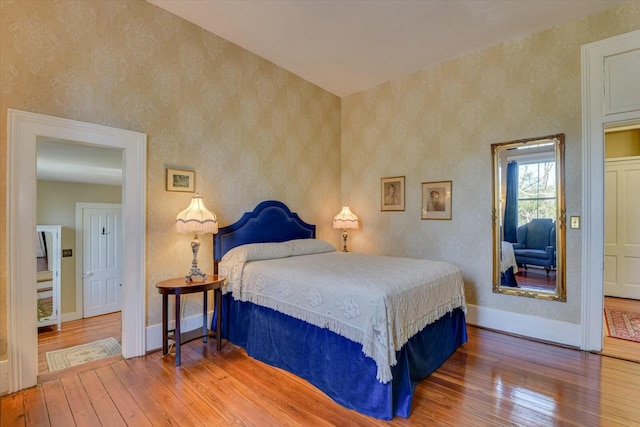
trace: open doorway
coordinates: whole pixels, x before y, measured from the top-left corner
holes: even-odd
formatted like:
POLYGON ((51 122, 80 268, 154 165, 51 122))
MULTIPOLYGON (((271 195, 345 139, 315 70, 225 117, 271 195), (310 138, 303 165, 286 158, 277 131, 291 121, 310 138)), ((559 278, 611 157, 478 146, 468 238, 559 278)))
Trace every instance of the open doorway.
MULTIPOLYGON (((55 308, 64 326, 57 328, 38 322, 38 376, 91 361, 109 354, 101 350, 89 351, 89 345, 110 338, 120 347, 122 339, 121 325, 122 241, 122 150, 108 147, 87 146, 75 141, 69 141, 37 136, 36 141, 37 183, 37 224, 60 224, 60 261, 58 303, 55 308), (92 322, 80 321, 85 318, 112 313, 102 320, 103 325, 98 329, 88 327, 92 322), (82 350, 72 353, 70 349, 83 346, 82 350)), ((45 305, 38 299, 38 308, 45 305)))
POLYGON ((582 270, 581 349, 600 352, 603 347, 604 275, 604 227, 605 223, 604 206, 605 183, 604 172, 605 147, 603 130, 615 124, 636 123, 640 120, 640 88, 637 77, 640 68, 640 64, 637 60, 640 49, 640 31, 634 31, 585 45, 581 47, 582 71, 582 121, 583 125, 582 164, 582 206, 583 210, 582 227, 582 270))
POLYGON ((37 319, 33 312, 36 305, 36 260, 33 253, 36 243, 36 191, 37 185, 36 162, 36 139, 42 137, 78 142, 85 146, 119 149, 122 157, 124 184, 122 190, 123 220, 123 234, 126 240, 123 251, 122 357, 128 358, 143 355, 146 348, 145 332, 145 206, 146 164, 146 135, 141 133, 9 109, 8 115, 7 163, 8 167, 7 254, 8 311, 7 309, 9 393, 36 385, 38 365, 37 354, 37 319))
POLYGON ((604 333, 602 354, 625 359, 640 361, 640 342, 628 338, 638 337, 633 325, 640 316, 640 202, 637 196, 637 190, 640 186, 640 121, 606 126, 604 139, 605 143, 604 186, 605 192, 604 283, 604 333))

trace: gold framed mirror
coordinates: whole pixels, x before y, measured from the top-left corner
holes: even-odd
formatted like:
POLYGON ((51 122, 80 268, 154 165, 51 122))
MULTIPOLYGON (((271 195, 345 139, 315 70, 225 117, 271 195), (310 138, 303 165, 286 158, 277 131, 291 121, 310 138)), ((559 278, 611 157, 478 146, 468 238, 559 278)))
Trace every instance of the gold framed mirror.
POLYGON ((493 292, 498 293, 566 302, 565 264, 566 260, 565 251, 566 217, 564 186, 564 133, 548 136, 491 144, 493 204, 492 216, 493 258, 493 292))

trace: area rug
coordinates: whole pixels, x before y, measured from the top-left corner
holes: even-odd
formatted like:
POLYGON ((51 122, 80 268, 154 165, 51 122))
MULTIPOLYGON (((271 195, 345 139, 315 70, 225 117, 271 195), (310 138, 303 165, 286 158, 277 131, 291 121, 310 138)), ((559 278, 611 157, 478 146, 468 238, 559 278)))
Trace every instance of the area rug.
POLYGON ((605 314, 607 334, 608 336, 632 341, 640 342, 640 313, 609 309, 605 309, 605 314))
POLYGON ((48 352, 46 354, 46 358, 50 373, 92 361, 97 360, 115 355, 121 354, 121 347, 113 337, 102 340, 64 349, 48 352))

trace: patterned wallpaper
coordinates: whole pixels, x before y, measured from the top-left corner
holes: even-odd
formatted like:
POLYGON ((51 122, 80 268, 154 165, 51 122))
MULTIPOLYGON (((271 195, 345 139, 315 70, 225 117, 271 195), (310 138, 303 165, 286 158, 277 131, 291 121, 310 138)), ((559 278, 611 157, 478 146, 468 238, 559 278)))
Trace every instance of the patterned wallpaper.
POLYGON ((631 2, 613 9, 450 61, 343 99, 342 138, 342 167, 343 199, 350 201, 353 212, 363 218, 364 228, 351 234, 350 247, 358 251, 447 260, 463 268, 467 302, 476 305, 574 323, 580 323, 581 283, 581 230, 567 230, 567 303, 561 303, 492 294, 491 211, 491 163, 490 144, 559 133, 566 133, 566 193, 567 215, 581 215, 581 79, 580 46, 640 28, 640 2, 631 2), (421 182, 452 180, 452 221, 421 220, 421 182), (406 176, 406 210, 402 212, 380 212, 380 177, 406 176))
MULTIPOLYGON (((307 221, 319 224, 318 236, 340 245, 340 234, 331 229, 330 219, 345 201, 361 219, 361 228, 350 233, 350 249, 355 251, 444 259, 455 263, 463 269, 468 302, 472 304, 579 323, 581 238, 579 230, 568 231, 568 302, 562 305, 491 293, 490 143, 563 132, 567 135, 567 214, 581 214, 581 148, 580 45, 640 28, 640 2, 628 2, 614 9, 459 58, 354 95, 342 100, 246 51, 141 0, 125 1, 64 1, 0 0, 0 129, 5 129, 7 107, 145 132, 148 136, 147 215, 147 316, 149 325, 160 322, 160 299, 152 285, 161 279, 182 274, 189 264, 188 237, 173 233, 174 214, 188 205, 189 195, 164 192, 164 171, 167 166, 197 170, 197 188, 209 206, 225 225, 267 197, 285 201, 307 221), (449 221, 420 221, 420 182, 453 180, 453 219, 449 221), (380 212, 380 177, 406 175, 406 211, 380 212)), ((6 303, 5 235, 0 233, 0 307, 6 303)), ((0 309, 0 360, 6 356, 6 313, 0 309)), ((0 132, 0 165, 6 170, 6 132, 0 132)), ((0 173, 0 205, 6 205, 6 175, 0 173)), ((211 244, 202 247, 200 260, 210 259, 211 244)), ((0 226, 5 227, 5 210, 0 208, 0 226)))
MULTIPOLYGON (((341 235, 331 228, 331 219, 340 209, 340 99, 267 61, 142 0, 126 1, 66 1, 0 0, 0 130, 0 205, 6 206, 6 128, 7 108, 29 111, 143 132, 148 135, 147 172, 147 311, 148 325, 161 322, 161 299, 154 286, 157 281, 185 274, 191 266, 190 236, 174 233, 175 215, 189 204, 190 194, 165 192, 165 167, 196 170, 196 190, 203 195, 206 205, 216 213, 222 225, 228 224, 266 198, 282 200, 308 222, 318 224, 318 236, 339 245, 341 235)), ((0 308, 6 305, 6 233, 0 233, 0 308)), ((201 268, 212 270, 211 236, 205 238, 198 256, 201 268)), ((6 310, 0 309, 0 360, 6 357, 6 310)), ((0 226, 5 229, 5 208, 0 209, 0 226)), ((185 310, 197 310, 195 303, 185 310)))

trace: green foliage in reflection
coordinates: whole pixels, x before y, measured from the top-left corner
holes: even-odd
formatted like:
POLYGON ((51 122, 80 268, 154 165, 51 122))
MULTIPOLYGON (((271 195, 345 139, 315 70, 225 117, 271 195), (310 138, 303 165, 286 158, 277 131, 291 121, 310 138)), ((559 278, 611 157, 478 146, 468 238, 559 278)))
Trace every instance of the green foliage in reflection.
POLYGON ((557 210, 556 197, 556 187, 555 162, 543 162, 539 163, 529 163, 519 164, 518 207, 518 225, 523 225, 535 218, 555 218, 557 210))

